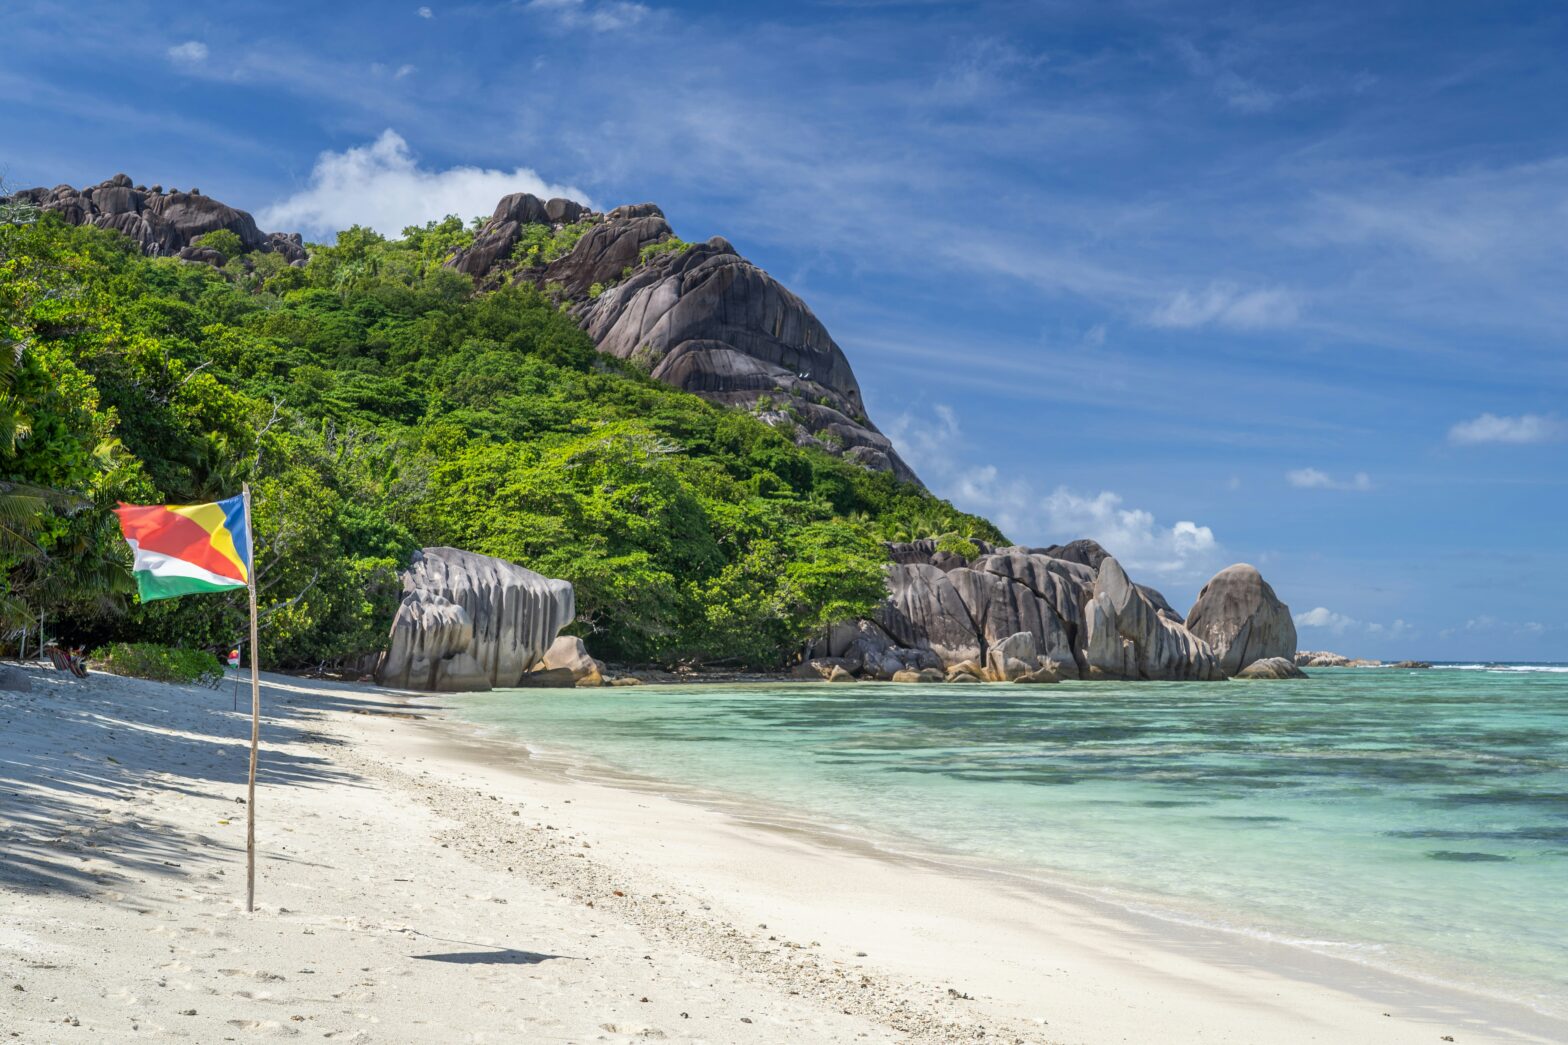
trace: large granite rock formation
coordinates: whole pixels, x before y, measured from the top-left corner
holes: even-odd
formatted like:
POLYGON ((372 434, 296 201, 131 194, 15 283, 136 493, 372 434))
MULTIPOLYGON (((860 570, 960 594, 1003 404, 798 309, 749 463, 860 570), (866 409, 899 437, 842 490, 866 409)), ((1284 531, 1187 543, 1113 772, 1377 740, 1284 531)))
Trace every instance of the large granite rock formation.
MULTIPOLYGON (((878 623, 898 646, 933 652, 952 677, 981 676, 1000 681, 1041 670, 1041 678, 1219 680, 1231 673, 1203 636, 1188 626, 1157 590, 1132 583, 1118 562, 1091 540, 1046 548, 994 548, 981 543, 973 560, 937 549, 934 540, 889 545, 888 598, 879 611, 878 623)), ((1254 632, 1249 630, 1241 645, 1248 647, 1254 632)))
POLYGON ((280 253, 292 263, 303 264, 307 256, 300 234, 262 233, 249 213, 228 206, 193 189, 187 192, 135 184, 123 173, 97 185, 79 189, 66 185, 21 190, 9 197, 13 200, 27 201, 45 212, 58 214, 66 223, 116 229, 131 238, 145 255, 176 256, 195 261, 223 261, 222 256, 195 246, 194 241, 204 234, 224 229, 236 234, 247 251, 259 250, 280 253))
POLYGON ((1089 664, 1088 678, 1203 680, 1219 680, 1226 676, 1210 647, 1181 624, 1166 617, 1130 580, 1114 558, 1105 558, 1099 567, 1086 615, 1085 658, 1089 664))
POLYGON ((1219 572, 1202 589, 1186 620, 1187 629, 1208 643, 1227 675, 1236 675, 1254 661, 1279 657, 1295 662, 1297 635, 1289 607, 1279 600, 1272 588, 1252 565, 1235 564, 1219 572))
POLYGON ((716 402, 756 412, 766 423, 789 430, 798 445, 815 445, 872 469, 918 481, 888 440, 866 417, 858 384, 844 354, 805 303, 718 236, 699 244, 680 244, 657 205, 628 205, 600 215, 567 200, 542 201, 526 193, 504 197, 471 246, 447 262, 488 287, 521 280, 557 292, 602 352, 644 365, 656 379, 716 402), (528 224, 547 225, 556 233, 571 224, 587 227, 569 252, 547 263, 524 266, 511 257, 528 224), (644 255, 644 249, 661 243, 677 247, 644 255))
POLYGON ((434 691, 478 691, 516 686, 523 675, 543 659, 561 629, 576 616, 573 586, 499 559, 446 547, 417 551, 403 579, 405 594, 393 621, 390 646, 375 674, 380 685, 434 691))

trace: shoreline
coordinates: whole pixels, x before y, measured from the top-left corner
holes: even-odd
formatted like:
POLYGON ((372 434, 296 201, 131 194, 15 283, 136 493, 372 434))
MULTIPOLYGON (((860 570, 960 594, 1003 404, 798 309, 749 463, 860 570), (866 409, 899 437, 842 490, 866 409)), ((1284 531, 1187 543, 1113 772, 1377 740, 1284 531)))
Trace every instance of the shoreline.
POLYGON ((307 1034, 352 1041, 693 1039, 766 1041, 967 1040, 1104 1042, 1145 1040, 1155 1026, 1164 1041, 1551 1041, 1566 1025, 1526 1010, 1438 989, 1297 948, 1216 931, 1173 933, 1168 923, 941 867, 866 846, 833 846, 808 822, 773 826, 670 793, 584 778, 594 766, 552 767, 443 714, 443 695, 397 693, 361 685, 265 676, 262 768, 258 798, 258 915, 243 915, 243 748, 249 717, 232 712, 228 693, 95 675, 76 685, 29 668, 32 694, 0 694, 0 963, 18 990, 12 1041, 161 1036, 202 1040, 307 1034))
POLYGON ((796 813, 752 795, 721 791, 644 775, 599 761, 592 753, 566 747, 545 746, 455 717, 432 717, 429 728, 453 733, 454 750, 462 757, 486 757, 470 749, 493 749, 497 757, 519 748, 527 758, 508 767, 515 773, 665 798, 763 831, 798 837, 812 845, 904 867, 1035 894, 1055 903, 1084 906, 1105 917, 1128 921, 1130 931, 1169 936, 1172 948, 1219 953, 1231 948, 1283 948, 1300 959, 1279 962, 1322 986, 1350 990, 1365 977, 1388 980, 1383 993, 1408 997, 1423 991, 1467 996, 1481 1008, 1496 1007, 1525 1014, 1527 1020, 1560 1021, 1568 1034, 1568 1012, 1555 1012, 1510 995, 1453 976, 1355 957, 1350 952, 1373 945, 1363 941, 1315 939, 1309 934, 1244 918, 1226 918, 1224 911, 1194 901, 1095 882, 1057 871, 942 848, 915 836, 857 824, 834 824, 825 817, 796 813))
MULTIPOLYGON (((1502 1027, 1513 1021, 1562 1028, 1555 1033, 1568 1034, 1568 1018, 1522 999, 1457 979, 1355 957, 1348 952, 1367 944, 1340 940, 1322 940, 1241 918, 1225 921, 1223 912, 1174 898, 1075 878, 1068 874, 941 848, 914 836, 852 824, 833 824, 823 817, 796 813, 752 795, 723 791, 647 776, 607 764, 586 751, 538 745, 525 737, 508 736, 505 729, 477 724, 453 715, 430 719, 429 728, 448 733, 457 754, 490 763, 520 749, 527 757, 506 767, 520 775, 626 791, 668 799, 760 830, 799 838, 809 844, 923 873, 931 873, 1022 893, 1056 906, 1087 908, 1097 918, 1125 922, 1124 931, 1145 937, 1168 950, 1207 955, 1216 962, 1235 962, 1239 953, 1255 963, 1322 987, 1421 1008, 1435 1021, 1454 1011, 1452 1000, 1459 995, 1477 1012, 1490 1012, 1502 1027)), ((561 690, 560 699, 571 699, 571 691, 561 690)))

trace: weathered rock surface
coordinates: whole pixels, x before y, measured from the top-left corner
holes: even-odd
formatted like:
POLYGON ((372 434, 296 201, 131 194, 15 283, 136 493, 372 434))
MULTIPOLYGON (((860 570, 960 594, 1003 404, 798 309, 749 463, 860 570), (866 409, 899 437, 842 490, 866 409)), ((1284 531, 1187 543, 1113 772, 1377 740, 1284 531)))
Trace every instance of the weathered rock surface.
POLYGON ((534 671, 549 670, 564 670, 570 673, 573 685, 588 687, 602 685, 604 666, 589 654, 581 638, 574 636, 558 636, 546 651, 534 671))
POLYGON ((236 234, 247 251, 259 250, 280 253, 292 263, 304 263, 307 255, 299 234, 262 233, 251 215, 192 190, 188 192, 136 185, 123 173, 97 185, 79 189, 66 185, 26 189, 13 194, 12 199, 26 200, 44 212, 57 214, 67 223, 119 230, 133 240, 144 254, 155 256, 179 256, 186 259, 221 264, 225 259, 217 252, 194 247, 194 240, 207 233, 224 229, 236 234))
POLYGON ((405 594, 393 621, 390 646, 375 674, 381 685, 432 691, 469 691, 516 686, 530 669, 540 662, 560 631, 576 614, 573 588, 568 582, 547 578, 523 567, 498 559, 442 546, 417 551, 403 578, 405 594))
POLYGON ((1134 586, 1114 558, 1106 558, 1100 565, 1086 614, 1085 658, 1088 664, 1087 678, 1215 680, 1226 677, 1208 644, 1181 625, 1162 614, 1150 599, 1134 586))
POLYGON ((931 650, 945 664, 950 666, 965 660, 978 661, 982 656, 981 638, 968 610, 948 574, 935 566, 923 563, 893 565, 888 572, 889 598, 879 610, 878 622, 901 646, 931 650))
POLYGON ((1186 620, 1187 629, 1209 644, 1226 675, 1235 675, 1255 660, 1278 657, 1294 661, 1297 634, 1288 606, 1281 601, 1256 568, 1248 564, 1235 564, 1220 571, 1202 589, 1186 620))
POLYGON ((824 657, 807 660, 794 666, 792 670, 794 677, 809 681, 826 680, 836 671, 848 671, 848 662, 842 658, 824 657))
MULTIPOLYGON (((1229 674, 1219 654, 1154 589, 1133 583, 1117 561, 1091 540, 1044 548, 978 546, 973 560, 937 550, 935 541, 889 544, 888 597, 878 612, 877 622, 898 646, 930 650, 953 677, 966 675, 998 681, 1034 676, 1033 681, 1080 678, 1220 680, 1229 674)), ((1232 615, 1240 620, 1231 633, 1238 660, 1279 628, 1273 606, 1289 621, 1288 611, 1258 577, 1254 610, 1232 615)), ((1230 578, 1210 582, 1211 592, 1230 590, 1230 578)))
POLYGON ((1309 677, 1290 658, 1278 656, 1254 660, 1239 671, 1234 677, 1244 679, 1288 679, 1309 677))
POLYGON ((565 200, 542 201, 525 193, 505 197, 471 244, 447 263, 491 287, 513 279, 557 290, 601 352, 642 363, 660 381, 726 405, 754 411, 769 424, 790 430, 797 444, 818 446, 867 467, 918 481, 885 436, 866 417, 858 384, 844 354, 806 304, 771 276, 742 257, 721 237, 644 257, 644 248, 672 240, 673 232, 660 209, 651 203, 625 206, 600 215, 565 200), (589 226, 568 253, 546 264, 521 269, 511 255, 528 224, 562 227, 578 222, 589 226))

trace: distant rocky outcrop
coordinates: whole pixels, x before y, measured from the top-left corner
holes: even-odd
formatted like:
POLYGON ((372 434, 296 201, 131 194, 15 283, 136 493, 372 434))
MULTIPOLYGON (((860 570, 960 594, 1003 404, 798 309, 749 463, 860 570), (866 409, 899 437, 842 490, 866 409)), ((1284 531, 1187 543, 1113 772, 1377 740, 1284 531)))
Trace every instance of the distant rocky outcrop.
POLYGON ((890 656, 908 658, 897 650, 929 651, 939 659, 950 681, 1015 681, 1028 674, 1030 682, 1066 678, 1219 680, 1228 674, 1206 640, 1191 631, 1158 591, 1132 582, 1116 559, 1091 540, 1046 548, 994 547, 978 542, 974 559, 937 549, 934 540, 889 544, 888 595, 876 622, 897 648, 890 656))
POLYGON ((817 446, 873 470, 890 472, 907 481, 919 480, 866 415, 858 383, 843 352, 805 303, 718 236, 698 245, 679 242, 658 206, 648 203, 619 207, 605 214, 588 211, 572 201, 515 194, 504 198, 470 245, 447 263, 489 287, 520 280, 559 293, 601 352, 640 363, 659 381, 726 405, 754 411, 765 422, 790 432, 797 444, 817 446), (529 224, 548 226, 557 234, 569 225, 588 226, 569 252, 553 260, 525 266, 511 256, 529 224))
POLYGON ((1301 678, 1306 678, 1307 674, 1289 658, 1277 656, 1258 659, 1244 666, 1234 677, 1244 679, 1260 679, 1271 680, 1301 678))
POLYGON ((1295 665, 1302 667, 1382 667, 1384 662, 1375 659, 1351 658, 1330 651, 1297 651, 1293 658, 1295 665))
POLYGON ((1256 660, 1271 658, 1293 660, 1296 650, 1297 634, 1288 606, 1280 600, 1255 567, 1248 564, 1235 564, 1219 572, 1204 586, 1186 618, 1186 628, 1207 643, 1217 657, 1225 674, 1235 676, 1256 660))
POLYGON ((392 624, 390 645, 375 673, 381 685, 431 691, 479 691, 516 686, 527 672, 541 662, 562 628, 575 617, 574 590, 569 582, 549 578, 504 560, 441 546, 417 551, 403 577, 405 594, 392 624))
POLYGON ((300 234, 263 233, 250 214, 201 194, 196 188, 188 191, 136 184, 123 173, 97 185, 78 189, 62 184, 51 189, 41 187, 22 190, 11 195, 10 200, 29 202, 45 213, 55 213, 68 223, 118 230, 135 242, 144 255, 173 256, 187 260, 223 263, 224 259, 218 252, 195 245, 195 240, 208 233, 223 230, 235 233, 246 251, 258 250, 279 253, 291 263, 303 264, 307 256, 300 234))

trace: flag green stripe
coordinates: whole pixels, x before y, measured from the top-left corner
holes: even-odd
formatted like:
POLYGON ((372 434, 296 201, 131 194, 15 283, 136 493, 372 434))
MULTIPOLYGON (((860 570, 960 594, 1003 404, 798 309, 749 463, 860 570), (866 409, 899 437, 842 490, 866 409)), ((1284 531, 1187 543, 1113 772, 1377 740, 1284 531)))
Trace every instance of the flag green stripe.
POLYGON ((246 587, 245 583, 240 581, 221 583, 185 576, 155 575, 149 571, 136 571, 135 575, 142 602, 193 594, 215 592, 246 587))

